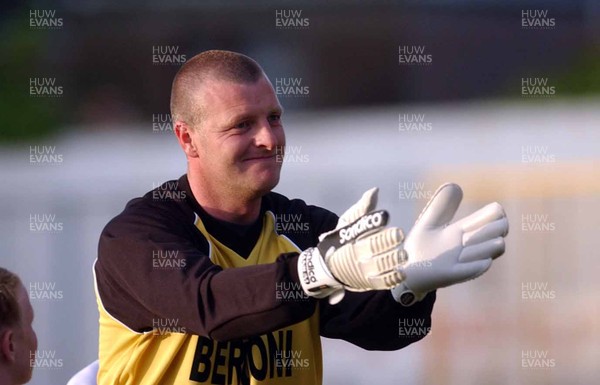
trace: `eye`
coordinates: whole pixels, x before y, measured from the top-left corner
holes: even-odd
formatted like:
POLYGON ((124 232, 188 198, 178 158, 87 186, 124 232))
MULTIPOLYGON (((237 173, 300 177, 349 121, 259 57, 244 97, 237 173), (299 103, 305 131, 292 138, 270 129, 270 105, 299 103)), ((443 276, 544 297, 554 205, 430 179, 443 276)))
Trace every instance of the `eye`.
POLYGON ((268 118, 269 122, 274 123, 279 123, 281 120, 281 114, 271 114, 268 118))
POLYGON ((250 122, 248 121, 244 121, 239 123, 234 126, 235 129, 244 130, 246 130, 250 128, 250 122))

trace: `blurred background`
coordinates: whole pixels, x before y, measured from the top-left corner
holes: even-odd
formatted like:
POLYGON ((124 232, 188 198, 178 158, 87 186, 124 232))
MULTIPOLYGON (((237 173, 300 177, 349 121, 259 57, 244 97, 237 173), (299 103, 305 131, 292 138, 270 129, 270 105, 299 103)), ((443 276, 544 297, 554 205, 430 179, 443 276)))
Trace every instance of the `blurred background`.
MULTIPOLYGON (((393 222, 407 231, 439 184, 452 180, 463 187, 465 197, 458 218, 494 200, 504 204, 511 226, 506 252, 481 279, 439 291, 429 337, 398 352, 368 352, 344 342, 324 339, 324 384, 591 384, 600 381, 600 284, 598 279, 600 239, 600 14, 600 3, 591 0, 331 1, 244 1, 72 0, 34 1, 8 0, 0 4, 0 113, 3 121, 0 136, 0 265, 19 273, 30 293, 39 343, 38 356, 46 359, 35 368, 31 384, 64 384, 77 371, 97 358, 98 319, 92 273, 99 234, 106 223, 123 209, 127 201, 185 173, 185 159, 173 135, 169 112, 170 83, 183 62, 206 49, 226 49, 245 53, 258 61, 268 74, 286 111, 284 117, 288 143, 282 180, 276 191, 341 213, 369 187, 380 186, 380 206, 390 210, 393 222)), ((399 332, 389 338, 403 338, 410 329, 399 320, 399 332)))

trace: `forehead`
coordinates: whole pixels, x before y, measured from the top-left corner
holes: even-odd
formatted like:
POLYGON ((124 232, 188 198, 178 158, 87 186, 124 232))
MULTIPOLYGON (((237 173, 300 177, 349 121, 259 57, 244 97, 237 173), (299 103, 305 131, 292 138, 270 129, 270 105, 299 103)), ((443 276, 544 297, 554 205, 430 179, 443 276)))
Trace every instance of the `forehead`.
POLYGON ((262 76, 255 82, 251 83, 240 83, 222 80, 210 79, 205 81, 198 93, 199 102, 202 104, 203 109, 209 113, 232 113, 249 109, 267 109, 280 108, 279 102, 271 84, 266 77, 262 76))

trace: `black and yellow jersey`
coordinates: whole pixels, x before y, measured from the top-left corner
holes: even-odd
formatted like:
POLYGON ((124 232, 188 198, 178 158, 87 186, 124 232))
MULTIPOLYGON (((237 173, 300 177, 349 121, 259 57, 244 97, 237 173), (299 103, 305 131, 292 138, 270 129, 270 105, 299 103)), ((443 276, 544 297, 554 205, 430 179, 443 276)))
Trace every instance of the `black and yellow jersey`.
POLYGON ((307 297, 300 287, 296 266, 299 252, 317 244, 319 234, 334 228, 339 218, 327 210, 271 192, 262 198, 260 217, 252 225, 242 226, 217 220, 206 213, 195 200, 185 175, 178 180, 171 181, 128 203, 124 211, 108 223, 101 235, 98 258, 94 268, 100 321, 98 385, 169 384, 322 384, 322 362, 320 336, 343 339, 367 349, 396 350, 423 337, 399 338, 398 323, 402 318, 421 319, 421 325, 429 326, 435 292, 413 307, 405 308, 396 303, 388 290, 349 294, 337 305, 307 297))

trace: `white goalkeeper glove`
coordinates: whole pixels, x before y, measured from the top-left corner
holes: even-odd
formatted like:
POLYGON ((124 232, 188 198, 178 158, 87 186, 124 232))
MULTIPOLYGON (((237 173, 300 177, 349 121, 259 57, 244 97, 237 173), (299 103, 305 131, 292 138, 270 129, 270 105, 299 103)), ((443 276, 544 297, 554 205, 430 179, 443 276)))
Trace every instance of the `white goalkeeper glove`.
POLYGON ((361 199, 340 217, 336 229, 321 235, 317 247, 309 248, 300 254, 298 262, 298 271, 302 287, 306 294, 318 298, 328 297, 331 304, 338 303, 344 296, 344 289, 359 291, 391 289, 400 283, 404 277, 396 267, 406 261, 406 255, 400 246, 403 240, 402 230, 394 227, 386 228, 389 216, 386 211, 370 211, 375 208, 377 199, 377 189, 375 188, 366 192, 361 199))
POLYGON ((365 192, 357 202, 343 213, 339 218, 335 229, 331 231, 324 233, 319 236, 319 241, 322 241, 325 236, 355 221, 362 216, 372 211, 374 211, 377 205, 378 197, 378 187, 373 187, 365 192))
POLYGON ((444 287, 476 278, 488 270, 493 260, 503 254, 505 249, 504 238, 508 232, 508 221, 501 205, 497 203, 492 203, 464 218, 451 224, 450 223, 456 212, 462 199, 462 190, 457 184, 445 184, 438 189, 419 216, 404 243, 404 248, 408 255, 408 263, 397 268, 405 275, 405 280, 398 286, 392 290, 392 294, 397 302, 407 306, 423 299, 428 292, 444 287))

